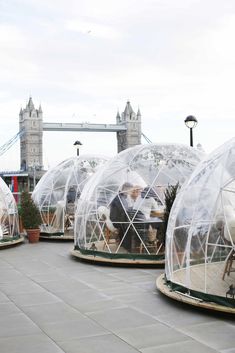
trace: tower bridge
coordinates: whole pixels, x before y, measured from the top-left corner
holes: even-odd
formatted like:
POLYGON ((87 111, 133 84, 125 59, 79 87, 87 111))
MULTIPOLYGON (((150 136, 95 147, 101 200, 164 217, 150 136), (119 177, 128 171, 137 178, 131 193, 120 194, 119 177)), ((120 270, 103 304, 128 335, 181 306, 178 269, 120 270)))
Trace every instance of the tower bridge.
POLYGON ((36 165, 38 170, 43 170, 43 131, 73 131, 96 132, 115 132, 117 139, 117 151, 119 152, 127 148, 137 145, 141 143, 141 114, 139 108, 136 114, 132 108, 129 101, 127 101, 124 111, 120 116, 119 111, 116 116, 116 124, 74 123, 57 123, 43 122, 43 114, 41 104, 37 110, 34 106, 32 97, 30 97, 25 109, 21 109, 19 115, 19 133, 18 137, 20 138, 20 169, 26 171, 31 171, 36 165))
POLYGON ((112 132, 125 131, 127 130, 126 126, 122 125, 112 124, 102 124, 82 123, 45 123, 47 122, 43 123, 43 131, 75 131, 104 132, 112 132))

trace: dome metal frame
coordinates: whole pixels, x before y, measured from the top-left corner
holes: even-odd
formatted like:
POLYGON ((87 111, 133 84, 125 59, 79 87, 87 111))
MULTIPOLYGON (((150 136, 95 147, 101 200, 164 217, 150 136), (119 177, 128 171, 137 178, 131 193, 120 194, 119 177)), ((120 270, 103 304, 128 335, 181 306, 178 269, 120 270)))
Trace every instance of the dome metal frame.
POLYGON ((87 155, 82 155, 70 158, 63 161, 54 167, 50 168, 43 176, 35 188, 32 195, 34 201, 38 207, 41 215, 42 221, 40 228, 40 239, 61 240, 74 240, 74 214, 77 204, 77 202, 84 186, 89 179, 91 175, 95 173, 98 168, 103 164, 107 162, 108 158, 103 156, 93 155, 87 155))
POLYGON ((75 243, 73 255, 89 261, 128 264, 164 264, 164 234, 162 234, 162 228, 164 209, 164 192, 169 185, 182 184, 189 176, 202 158, 202 153, 190 147, 178 144, 150 144, 136 146, 123 151, 109 161, 93 175, 82 191, 75 216, 75 243), (118 211, 113 212, 117 207, 118 211))
POLYGON ((165 289, 160 279, 160 291, 171 291, 166 295, 173 296, 176 300, 180 295, 180 300, 190 303, 194 300, 194 305, 225 312, 235 313, 235 139, 232 139, 217 149, 204 159, 196 168, 189 179, 180 190, 172 208, 167 229, 166 248, 165 289))
POLYGON ((19 225, 19 220, 17 204, 11 191, 3 180, 4 179, 0 178, 0 249, 7 248, 18 244, 24 242, 24 237, 20 234, 19 225))

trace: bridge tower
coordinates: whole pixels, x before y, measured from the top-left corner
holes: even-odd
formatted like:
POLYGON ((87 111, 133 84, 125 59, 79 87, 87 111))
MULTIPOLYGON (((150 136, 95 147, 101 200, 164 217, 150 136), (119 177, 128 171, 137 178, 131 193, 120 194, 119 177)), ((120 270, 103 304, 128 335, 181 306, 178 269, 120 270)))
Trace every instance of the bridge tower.
POLYGON ((128 100, 124 111, 120 116, 119 112, 117 113, 116 120, 117 125, 123 125, 126 127, 126 131, 118 131, 117 134, 118 153, 128 148, 136 145, 141 144, 141 114, 139 108, 137 114, 134 112, 131 106, 129 101, 128 100))
POLYGON ((32 99, 32 97, 30 97, 25 109, 21 109, 19 115, 19 124, 20 132, 23 128, 24 132, 20 138, 20 158, 21 170, 30 171, 35 170, 43 170, 43 152, 42 148, 43 128, 43 114, 42 109, 40 104, 39 109, 35 109, 32 99))

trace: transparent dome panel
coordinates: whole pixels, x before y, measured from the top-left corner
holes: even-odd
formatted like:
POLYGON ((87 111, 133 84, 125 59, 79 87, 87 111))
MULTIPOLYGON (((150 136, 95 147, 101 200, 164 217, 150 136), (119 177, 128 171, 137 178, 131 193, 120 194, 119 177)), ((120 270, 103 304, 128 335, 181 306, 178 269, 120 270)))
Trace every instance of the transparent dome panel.
POLYGON ((19 228, 18 211, 16 203, 12 193, 4 181, 0 178, 0 241, 3 241, 9 238, 11 239, 15 237, 19 236, 19 228))
POLYGON ((49 169, 44 175, 36 186, 32 196, 39 208, 42 220, 42 223, 40 227, 42 233, 63 235, 65 232, 73 235, 74 218, 74 214, 77 203, 85 184, 89 180, 90 176, 94 174, 100 166, 107 162, 107 157, 85 155, 71 158, 62 162, 53 168, 49 169))
POLYGON ((232 139, 212 153, 199 164, 181 189, 173 205, 171 212, 167 230, 166 251, 166 277, 171 282, 182 286, 195 294, 199 292, 211 296, 210 300, 225 303, 230 306, 232 298, 229 294, 229 290, 235 285, 235 152, 235 139, 232 139))
POLYGON ((109 254, 137 254, 154 255, 164 253, 163 230, 163 221, 165 202, 164 194, 167 187, 179 183, 183 183, 189 176, 202 158, 202 153, 187 146, 172 144, 152 144, 136 146, 121 152, 95 173, 83 189, 77 208, 75 220, 75 246, 82 250, 97 251, 109 254))

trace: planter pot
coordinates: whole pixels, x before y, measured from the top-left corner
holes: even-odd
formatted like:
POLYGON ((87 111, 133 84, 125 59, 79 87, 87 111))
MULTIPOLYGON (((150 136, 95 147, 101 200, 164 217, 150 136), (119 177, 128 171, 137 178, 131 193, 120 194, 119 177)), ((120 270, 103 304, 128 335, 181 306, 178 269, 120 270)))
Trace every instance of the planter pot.
POLYGON ((39 241, 40 231, 40 229, 26 229, 26 230, 28 237, 29 243, 35 243, 39 241))

